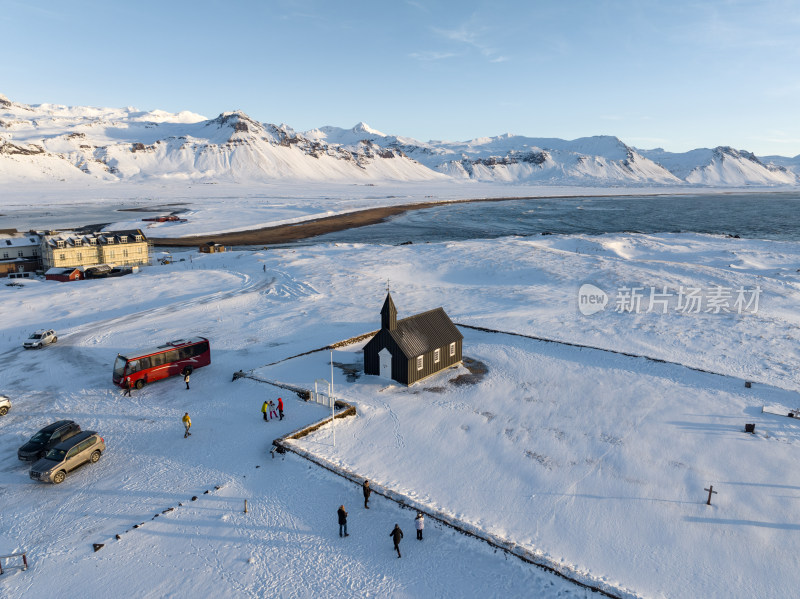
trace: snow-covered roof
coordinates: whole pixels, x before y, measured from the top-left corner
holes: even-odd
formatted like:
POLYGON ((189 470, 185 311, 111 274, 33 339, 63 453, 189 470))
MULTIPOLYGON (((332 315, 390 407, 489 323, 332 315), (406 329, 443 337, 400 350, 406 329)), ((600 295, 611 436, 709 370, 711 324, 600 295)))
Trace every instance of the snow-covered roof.
POLYGON ((141 238, 140 241, 146 241, 146 237, 140 229, 132 229, 134 230, 116 231, 104 231, 84 234, 80 234, 73 232, 61 232, 54 234, 48 234, 44 236, 45 243, 52 247, 56 247, 59 241, 64 242, 64 245, 75 246, 92 245, 92 242, 102 245, 110 245, 122 242, 127 242, 131 243, 136 241, 137 236, 141 238))
POLYGON ((41 242, 41 238, 38 234, 33 234, 27 233, 29 234, 8 235, 10 234, 0 234, 0 248, 7 247, 25 247, 38 246, 41 242))

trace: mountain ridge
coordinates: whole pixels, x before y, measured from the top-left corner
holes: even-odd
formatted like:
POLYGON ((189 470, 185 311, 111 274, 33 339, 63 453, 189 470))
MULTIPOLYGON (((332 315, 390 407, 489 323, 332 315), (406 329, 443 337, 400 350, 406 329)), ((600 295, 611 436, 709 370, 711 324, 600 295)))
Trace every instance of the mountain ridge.
POLYGON ((289 126, 259 122, 240 110, 226 111, 211 119, 191 112, 141 111, 133 107, 120 108, 72 107, 55 104, 30 105, 15 103, 0 93, 0 181, 94 180, 107 181, 270 181, 274 180, 321 181, 400 181, 457 180, 502 183, 614 186, 636 185, 737 186, 800 186, 800 157, 758 157, 749 151, 723 146, 673 153, 660 148, 645 150, 629 146, 616 136, 602 135, 569 139, 528 137, 509 133, 463 141, 422 140, 383 133, 362 122, 348 129, 328 125, 300 133, 289 126))

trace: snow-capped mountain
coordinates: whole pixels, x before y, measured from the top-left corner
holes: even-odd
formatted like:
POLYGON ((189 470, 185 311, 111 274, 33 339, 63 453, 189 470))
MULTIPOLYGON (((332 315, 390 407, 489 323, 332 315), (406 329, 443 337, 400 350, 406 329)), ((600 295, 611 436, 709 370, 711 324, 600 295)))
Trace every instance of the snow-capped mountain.
POLYGON ((113 109, 17 104, 0 95, 0 181, 62 179, 140 180, 255 181, 276 179, 354 181, 375 180, 416 181, 446 178, 393 149, 384 149, 365 142, 347 147, 328 144, 299 135, 289 127, 257 122, 241 112, 226 112, 211 120, 191 113, 140 112, 133 108, 113 109))
POLYGON ((0 95, 0 181, 69 180, 110 180, 262 181, 271 180, 363 181, 418 181, 454 179, 504 183, 576 185, 694 185, 727 186, 800 184, 800 157, 760 159, 748 152, 726 147, 693 150, 685 153, 634 149, 614 136, 595 136, 570 140, 504 135, 459 142, 419 140, 381 133, 362 122, 350 129, 326 126, 299 134, 288 126, 257 122, 241 111, 226 112, 211 120, 188 111, 174 114, 161 111, 142 112, 130 107, 121 109, 18 104, 0 95))
POLYGON ((800 161, 796 161, 794 170, 789 166, 780 165, 771 160, 763 161, 750 152, 742 151, 729 147, 720 146, 713 149, 698 149, 683 153, 671 153, 660 149, 639 151, 645 156, 663 166, 682 180, 694 184, 718 186, 723 185, 797 185, 800 161))

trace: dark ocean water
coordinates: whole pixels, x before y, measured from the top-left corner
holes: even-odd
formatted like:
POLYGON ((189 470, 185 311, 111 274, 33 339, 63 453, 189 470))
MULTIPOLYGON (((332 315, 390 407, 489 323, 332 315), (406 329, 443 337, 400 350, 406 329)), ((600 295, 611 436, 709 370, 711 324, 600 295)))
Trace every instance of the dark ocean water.
POLYGON ((382 223, 319 236, 307 242, 348 242, 396 244, 405 242, 448 241, 499 237, 513 235, 525 236, 546 234, 595 234, 629 232, 651 233, 688 232, 739 236, 745 238, 800 241, 800 192, 702 195, 655 197, 651 196, 591 197, 514 200, 498 202, 480 202, 446 205, 405 213, 382 223))

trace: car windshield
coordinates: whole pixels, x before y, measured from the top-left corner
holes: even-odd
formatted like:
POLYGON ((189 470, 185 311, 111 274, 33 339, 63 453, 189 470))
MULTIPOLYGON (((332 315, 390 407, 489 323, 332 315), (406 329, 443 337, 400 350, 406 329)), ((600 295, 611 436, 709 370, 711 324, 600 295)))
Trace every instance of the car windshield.
POLYGON ((45 443, 51 438, 51 433, 46 433, 40 431, 33 436, 30 441, 34 443, 45 443))
POLYGON ((45 457, 45 459, 51 460, 59 462, 63 460, 66 454, 66 450, 54 448, 54 449, 49 450, 45 457))
POLYGON ((42 335, 38 333, 34 333, 30 335, 29 339, 33 339, 37 340, 42 338, 42 335))
POLYGON ((122 377, 124 373, 125 367, 128 361, 126 357, 118 355, 115 361, 114 368, 114 376, 118 378, 122 377))

